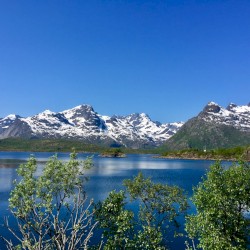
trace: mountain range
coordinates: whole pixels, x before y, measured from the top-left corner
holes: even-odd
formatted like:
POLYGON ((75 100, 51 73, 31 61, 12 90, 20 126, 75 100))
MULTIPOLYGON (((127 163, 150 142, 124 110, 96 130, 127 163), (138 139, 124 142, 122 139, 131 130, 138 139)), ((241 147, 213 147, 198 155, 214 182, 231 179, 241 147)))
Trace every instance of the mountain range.
POLYGON ((66 139, 79 140, 87 143, 104 145, 109 146, 122 146, 134 148, 149 148, 163 145, 165 149, 201 148, 205 147, 210 148, 221 147, 225 147, 250 144, 250 104, 243 106, 238 106, 232 103, 224 108, 213 102, 209 102, 197 116, 192 118, 186 122, 163 123, 152 121, 148 115, 144 113, 136 113, 125 116, 109 116, 101 115, 94 111, 93 107, 89 105, 82 105, 60 112, 53 112, 48 110, 30 117, 22 117, 18 115, 9 115, 4 118, 0 118, 0 139, 17 137, 29 139, 66 139))
POLYGON ((107 116, 101 115, 94 111, 93 107, 89 105, 80 105, 80 106, 57 113, 48 110, 33 116, 25 118, 12 114, 0 120, 0 139, 17 137, 35 139, 33 138, 43 139, 47 138, 52 139, 66 138, 67 139, 75 139, 94 144, 99 144, 111 146, 122 146, 134 148, 139 148, 154 147, 160 145, 168 140, 172 135, 176 133, 183 124, 183 122, 179 122, 162 124, 159 122, 152 121, 148 115, 144 113, 140 114, 136 113, 126 116, 107 116))

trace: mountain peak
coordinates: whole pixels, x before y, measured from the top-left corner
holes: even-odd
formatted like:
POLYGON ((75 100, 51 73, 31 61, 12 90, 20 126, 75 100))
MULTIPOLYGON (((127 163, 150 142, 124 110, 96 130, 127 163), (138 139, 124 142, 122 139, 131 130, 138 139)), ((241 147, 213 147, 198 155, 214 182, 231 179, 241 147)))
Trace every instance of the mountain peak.
POLYGON ((145 117, 149 118, 149 116, 145 113, 131 113, 133 114, 129 115, 131 117, 138 118, 142 117, 140 118, 145 117))
POLYGON ((205 121, 216 124, 223 125, 231 126, 241 131, 250 131, 250 107, 246 105, 240 106, 237 105, 233 103, 231 103, 226 107, 228 108, 224 108, 215 103, 210 102, 199 115, 199 117, 203 119, 205 121))
POLYGON ((52 111, 47 109, 42 112, 39 114, 49 115, 56 114, 52 111))
POLYGON ((234 103, 230 103, 227 107, 226 109, 230 111, 234 109, 234 108, 238 106, 234 103))
POLYGON ((196 148, 201 149, 205 146, 208 148, 232 147, 245 145, 249 145, 250 139, 250 105, 239 106, 231 102, 226 109, 218 104, 213 102, 209 102, 199 114, 186 122, 182 128, 177 132, 175 136, 171 137, 166 143, 166 148, 173 150, 178 150, 186 148, 196 148))
POLYGON ((152 122, 151 121, 151 120, 149 116, 145 113, 134 113, 132 114, 127 116, 127 117, 130 123, 131 121, 133 125, 136 125, 142 122, 143 121, 147 122, 148 121, 152 122))
POLYGON ((212 101, 211 101, 206 105, 209 106, 220 106, 218 104, 212 101))
POLYGON ((149 118, 148 114, 144 113, 140 113, 140 116, 143 117, 149 118))
POLYGON ((60 113, 67 115, 66 116, 80 115, 86 113, 95 112, 92 106, 87 104, 82 104, 80 105, 79 105, 71 109, 65 110, 60 113))
POLYGON ((33 117, 37 117, 39 119, 45 119, 49 117, 55 116, 56 114, 56 113, 47 109, 45 110, 40 113, 39 113, 33 117))
POLYGON ((93 107, 91 105, 87 104, 83 104, 79 105, 72 109, 86 109, 93 110, 93 107))
POLYGON ((213 102, 210 102, 204 107, 203 112, 215 113, 219 113, 221 109, 221 108, 217 103, 213 102))
POLYGON ((11 114, 7 116, 3 119, 5 119, 14 120, 18 118, 20 118, 20 116, 15 114, 11 114))
POLYGON ((145 113, 136 113, 125 116, 114 116, 110 117, 101 115, 96 112, 91 105, 83 104, 70 109, 59 112, 54 112, 47 110, 30 117, 18 119, 14 119, 14 115, 8 116, 14 120, 6 120, 0 119, 0 139, 9 137, 40 138, 62 138, 82 140, 87 143, 93 143, 110 145, 117 144, 135 148, 142 147, 147 147, 159 145, 167 140, 178 131, 182 124, 163 124, 151 120, 149 116, 145 113))

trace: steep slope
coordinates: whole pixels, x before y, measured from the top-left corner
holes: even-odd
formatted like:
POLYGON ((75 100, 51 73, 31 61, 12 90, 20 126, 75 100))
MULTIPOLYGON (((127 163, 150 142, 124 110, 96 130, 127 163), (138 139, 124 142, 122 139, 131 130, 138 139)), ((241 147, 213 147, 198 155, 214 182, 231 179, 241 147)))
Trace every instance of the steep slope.
POLYGON ((17 115, 12 114, 2 119, 0 119, 0 140, 1 138, 16 137, 30 137, 32 133, 32 131, 31 129, 26 122, 23 122, 21 117, 17 115))
POLYGON ((110 117, 106 116, 102 116, 102 118, 105 122, 107 129, 107 133, 115 140, 119 142, 125 142, 126 145, 132 146, 130 142, 132 142, 136 147, 140 147, 143 142, 144 146, 159 145, 170 138, 184 123, 174 123, 162 124, 158 122, 153 122, 149 117, 149 116, 144 113, 140 114, 137 113, 126 116, 114 116, 110 117), (119 132, 122 131, 122 133, 119 132))
POLYGON ((0 119, 0 139, 12 137, 33 138, 60 138, 75 139, 94 144, 115 145, 122 145, 133 148, 150 147, 160 145, 168 139, 179 130, 183 123, 176 123, 160 124, 162 123, 152 121, 146 113, 138 114, 134 114, 126 116, 114 116, 110 117, 101 115, 94 111, 93 107, 89 105, 80 105, 80 106, 57 113, 47 110, 34 116, 23 118, 13 115, 0 119))
POLYGON ((203 120, 207 122, 211 122, 224 125, 231 126, 241 131, 245 131, 249 132, 250 130, 250 104, 247 106, 236 106, 238 105, 232 103, 228 105, 226 109, 213 102, 210 102, 199 115, 203 120))
POLYGON ((0 134, 5 132, 16 120, 17 118, 18 120, 19 116, 12 114, 11 114, 6 117, 1 119, 0 117, 0 134))
POLYGON ((238 106, 234 104, 230 104, 226 109, 211 101, 203 110, 198 116, 191 119, 185 123, 182 127, 174 136, 170 138, 164 146, 165 149, 172 150, 178 150, 186 148, 194 148, 203 149, 205 146, 207 149, 225 147, 231 147, 241 145, 250 145, 250 106, 238 106))

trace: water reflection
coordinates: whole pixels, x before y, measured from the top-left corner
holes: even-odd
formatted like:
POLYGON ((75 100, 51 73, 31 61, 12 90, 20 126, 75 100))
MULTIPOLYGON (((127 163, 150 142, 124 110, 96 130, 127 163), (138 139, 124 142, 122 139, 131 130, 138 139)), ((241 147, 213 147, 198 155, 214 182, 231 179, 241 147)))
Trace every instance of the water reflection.
MULTIPOLYGON (((130 155, 126 158, 121 158, 117 159, 111 158, 101 158, 96 154, 78 154, 79 159, 83 160, 93 155, 94 167, 86 173, 90 180, 86 185, 86 189, 88 197, 93 198, 96 202, 105 199, 110 191, 123 189, 123 180, 131 178, 142 171, 145 176, 151 177, 153 181, 173 185, 177 185, 184 189, 190 197, 192 194, 192 187, 197 185, 206 171, 213 162, 201 160, 197 161, 191 160, 172 160, 152 158, 152 155, 130 155)), ((3 216, 9 215, 8 209, 8 200, 10 192, 13 187, 13 181, 18 178, 16 170, 20 164, 26 162, 32 154, 28 152, 0 152, 0 215, 1 213, 0 223, 1 225, 3 216)), ((54 153, 33 153, 38 162, 38 167, 35 175, 40 176, 48 158, 54 155, 54 153)), ((67 161, 69 158, 69 153, 59 153, 57 155, 60 160, 67 161)), ((0 250, 2 246, 0 242, 0 250)), ((224 164, 228 165, 229 163, 224 164)))
MULTIPOLYGON (((94 196, 103 197, 103 194, 108 192, 113 189, 118 189, 122 188, 122 183, 123 179, 130 178, 138 174, 141 170, 146 176, 150 176, 155 181, 178 185, 188 189, 197 183, 208 168, 211 165, 212 161, 201 161, 179 160, 171 160, 152 158, 152 155, 128 155, 128 158, 117 159, 111 158, 101 158, 97 155, 93 155, 94 166, 91 170, 87 171, 87 175, 91 178, 91 182, 87 184, 87 188, 94 196)), ((19 165, 27 161, 31 154, 26 152, 0 152, 0 196, 4 193, 9 193, 12 187, 12 183, 17 177, 16 170, 19 165)), ((33 153, 38 162, 38 167, 35 176, 40 176, 43 168, 48 158, 54 155, 53 153, 33 153)), ((69 153, 61 153, 57 155, 59 159, 67 161, 69 158, 69 153)), ((83 160, 92 154, 79 154, 79 159, 83 160)))
MULTIPOLYGON (((113 189, 121 189, 123 179, 130 178, 138 174, 141 170, 146 176, 150 176, 154 181, 176 185, 178 185, 190 192, 192 191, 192 186, 196 185, 209 167, 214 162, 201 160, 197 161, 189 160, 172 160, 152 158, 152 155, 130 155, 126 158, 121 158, 117 159, 113 158, 100 158, 97 154, 93 155, 94 167, 86 173, 90 178, 92 180, 87 184, 87 188, 92 195, 99 198, 113 189)), ((26 152, 0 152, 0 196, 4 193, 9 193, 12 187, 13 180, 17 178, 16 170, 19 165, 27 161, 31 154, 26 152)), ((40 176, 45 163, 55 153, 34 153, 34 155, 38 161, 38 167, 35 176, 40 176)), ((69 160, 69 153, 59 153, 58 158, 65 161, 69 160)), ((93 154, 79 154, 79 159, 82 161, 93 154)))
POLYGON ((13 182, 16 177, 16 169, 18 165, 14 164, 0 164, 0 196, 1 194, 1 193, 8 192, 8 194, 11 189, 13 184, 13 182))

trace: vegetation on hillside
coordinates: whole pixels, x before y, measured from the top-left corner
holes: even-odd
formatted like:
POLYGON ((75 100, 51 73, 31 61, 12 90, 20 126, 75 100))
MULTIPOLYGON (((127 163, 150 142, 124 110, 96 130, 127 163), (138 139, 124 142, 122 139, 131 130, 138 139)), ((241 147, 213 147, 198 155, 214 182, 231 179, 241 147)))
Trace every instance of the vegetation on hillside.
POLYGON ((182 126, 180 130, 167 141, 160 149, 167 151, 171 150, 194 149, 198 149, 202 150, 205 145, 207 149, 222 148, 230 148, 240 146, 245 146, 250 145, 250 133, 241 131, 231 126, 223 125, 219 125, 215 123, 210 122, 206 122, 196 117, 191 119, 182 126))
MULTIPOLYGON (((12 138, 6 139, 0 139, 0 151, 15 151, 38 152, 71 152, 73 148, 75 152, 100 152, 98 153, 106 152, 110 150, 117 149, 117 147, 109 147, 99 144, 84 143, 84 142, 78 140, 56 139, 34 139, 12 138)), ((123 147, 119 147, 125 154, 130 153, 155 153, 158 151, 155 149, 132 149, 123 147)))
POLYGON ((237 147, 233 148, 225 148, 208 150, 204 149, 205 150, 193 149, 185 149, 177 151, 171 151, 165 152, 160 155, 163 157, 170 158, 174 158, 195 159, 205 159, 230 160, 234 160, 243 159, 249 161, 250 161, 250 147, 237 147))
POLYGON ((12 138, 7 138, 9 139, 4 139, 0 140, 0 150, 3 151, 18 151, 41 152, 71 152, 73 147, 74 148, 76 152, 82 152, 86 151, 91 152, 101 151, 105 149, 105 147, 99 146, 92 144, 82 143, 84 142, 74 140, 58 139, 34 139, 12 138))

